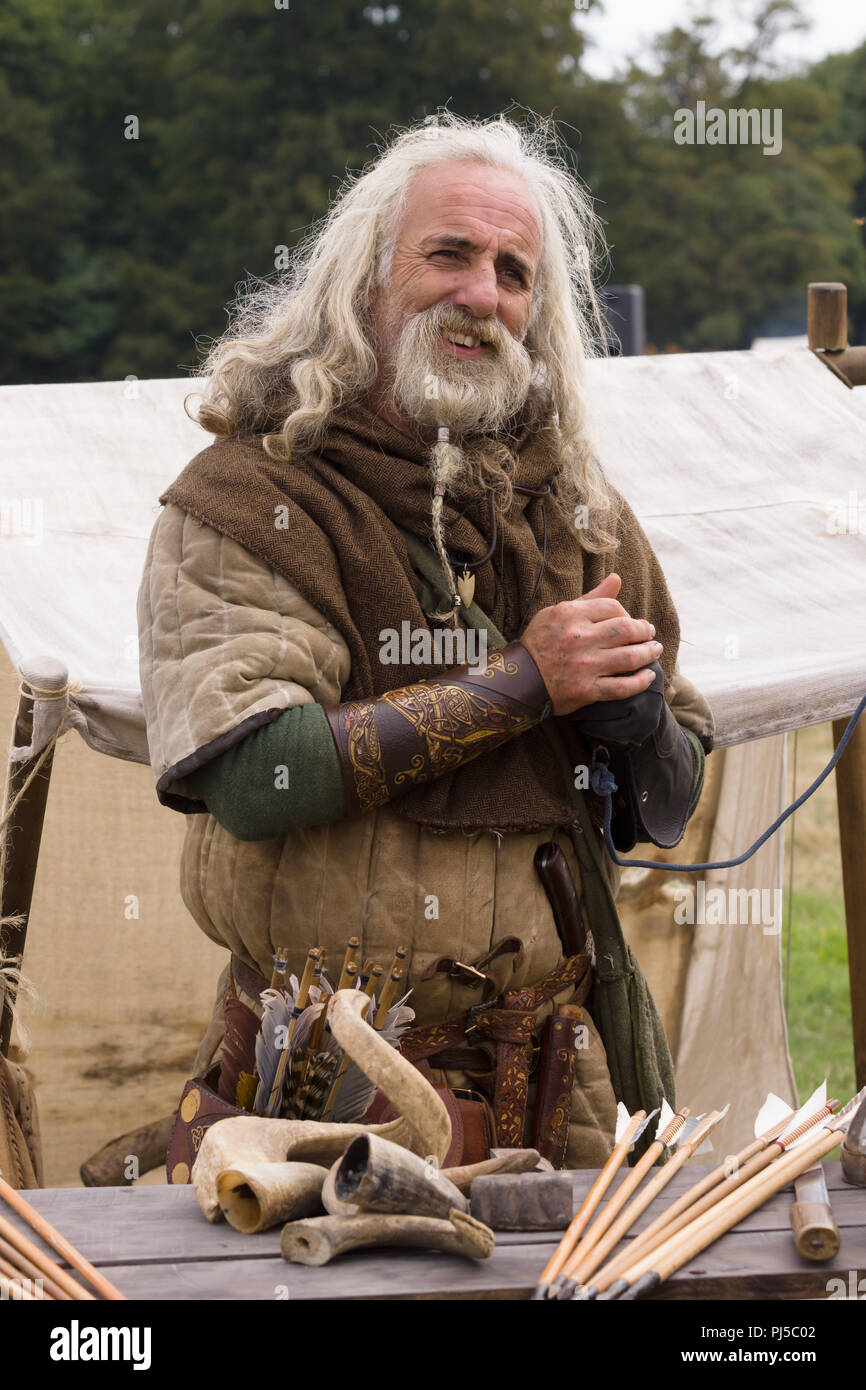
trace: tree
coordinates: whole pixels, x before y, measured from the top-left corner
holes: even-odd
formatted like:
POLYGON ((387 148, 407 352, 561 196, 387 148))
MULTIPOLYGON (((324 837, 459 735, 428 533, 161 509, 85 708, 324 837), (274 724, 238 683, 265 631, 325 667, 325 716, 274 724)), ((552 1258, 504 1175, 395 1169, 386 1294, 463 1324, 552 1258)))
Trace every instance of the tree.
POLYGON ((365 6, 362 0, 330 0, 317 6, 282 0, 8 0, 0 15, 0 132, 6 156, 0 186, 0 380, 40 381, 175 375, 197 364, 198 347, 225 327, 225 306, 248 276, 272 276, 282 254, 326 211, 347 170, 363 168, 387 133, 448 105, 462 115, 553 114, 608 223, 614 278, 645 284, 651 335, 690 348, 746 346, 752 334, 795 301, 800 314, 807 279, 845 278, 854 303, 866 303, 866 266, 854 209, 863 209, 866 126, 856 55, 829 60, 810 74, 781 78, 772 65, 778 27, 796 17, 791 0, 771 0, 759 10, 751 41, 739 50, 720 50, 711 20, 701 20, 660 37, 651 70, 633 65, 621 80, 594 83, 582 70, 583 38, 570 0, 415 0, 365 6), (672 137, 674 112, 699 100, 783 108, 784 151, 772 159, 753 146, 676 146, 672 137))
MULTIPOLYGON (((619 87, 620 118, 615 143, 605 139, 603 130, 586 135, 590 184, 605 204, 616 280, 645 286, 649 336, 660 344, 672 341, 687 349, 748 347, 754 335, 786 323, 805 329, 805 290, 809 279, 844 279, 858 296, 866 285, 866 257, 851 213, 864 166, 862 154, 840 126, 838 94, 806 76, 775 77, 771 48, 786 18, 798 21, 797 8, 783 0, 772 0, 757 12, 753 39, 743 49, 716 49, 712 20, 698 19, 688 30, 677 27, 655 40, 656 70, 632 65, 619 87), (765 155, 761 144, 676 144, 673 137, 677 110, 694 110, 699 100, 709 109, 754 108, 782 112, 782 149, 778 155, 765 155)), ((592 109, 591 98, 578 109, 592 109)))

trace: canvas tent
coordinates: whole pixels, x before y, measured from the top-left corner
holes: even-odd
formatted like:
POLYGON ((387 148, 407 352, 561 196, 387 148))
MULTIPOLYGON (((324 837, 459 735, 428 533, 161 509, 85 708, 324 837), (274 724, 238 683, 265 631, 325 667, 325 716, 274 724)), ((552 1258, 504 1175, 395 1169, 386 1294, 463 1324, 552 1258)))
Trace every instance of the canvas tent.
MULTIPOLYGON (((589 365, 589 386, 600 456, 609 476, 633 505, 661 559, 682 622, 681 668, 709 698, 717 720, 717 743, 703 813, 672 857, 722 857, 742 850, 782 808, 784 732, 849 714, 866 687, 866 649, 852 616, 863 610, 865 535, 832 523, 861 476, 866 434, 866 391, 849 391, 806 349, 606 360, 589 365)), ((129 968, 129 951, 142 951, 140 919, 132 919, 121 944, 108 933, 88 950, 88 970, 80 973, 77 1046, 104 1005, 116 1030, 148 1028, 174 1062, 163 1075, 174 1084, 185 1072, 172 1030, 182 1016, 189 1059, 207 1018, 220 955, 186 918, 175 890, 184 818, 157 805, 149 770, 139 687, 135 600, 159 493, 208 439, 182 412, 189 380, 123 382, 0 388, 0 637, 13 667, 40 653, 59 659, 73 683, 69 719, 90 748, 136 767, 114 770, 111 797, 94 789, 103 819, 94 841, 63 850, 74 863, 42 856, 25 962, 49 1012, 68 1007, 68 975, 40 974, 40 963, 64 950, 64 925, 78 908, 69 880, 91 893, 102 867, 124 887, 124 819, 140 817, 161 848, 125 877, 163 904, 150 921, 149 960, 161 963, 147 996, 129 968)), ((779 924, 675 927, 668 875, 623 885, 623 920, 662 1003, 674 1043, 680 1093, 695 1109, 735 1102, 718 1142, 727 1151, 742 1138, 768 1088, 794 1099, 780 988, 779 924)), ((705 876, 708 885, 781 887, 781 835, 741 869, 705 876)), ((59 1087, 51 1122, 62 1124, 63 1063, 81 1067, 74 1045, 40 1058, 35 1015, 37 1077, 59 1087)), ((86 1130, 91 1148, 153 1115, 110 1114, 100 1133, 86 1130)), ((69 787, 67 814, 86 815, 82 787, 69 787)), ((36 737, 49 738, 58 709, 47 709, 36 737)), ((58 774, 68 739, 59 744, 58 774)), ((107 1060, 103 1085, 113 1085, 107 1060)))

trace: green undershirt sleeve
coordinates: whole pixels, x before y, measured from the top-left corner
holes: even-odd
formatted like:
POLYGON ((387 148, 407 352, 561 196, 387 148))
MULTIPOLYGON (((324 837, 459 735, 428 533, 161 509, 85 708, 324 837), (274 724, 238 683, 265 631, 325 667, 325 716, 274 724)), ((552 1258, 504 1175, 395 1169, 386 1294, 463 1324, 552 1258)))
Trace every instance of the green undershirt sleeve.
POLYGON ((339 757, 323 707, 315 702, 289 708, 273 722, 258 729, 184 779, 224 829, 239 840, 262 841, 277 838, 289 830, 344 819, 348 810, 339 757))

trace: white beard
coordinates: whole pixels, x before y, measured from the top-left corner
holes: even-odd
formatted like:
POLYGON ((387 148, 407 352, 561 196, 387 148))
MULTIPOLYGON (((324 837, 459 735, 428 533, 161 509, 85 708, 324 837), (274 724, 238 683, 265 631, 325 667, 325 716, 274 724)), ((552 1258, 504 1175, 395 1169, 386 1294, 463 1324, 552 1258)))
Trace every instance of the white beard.
POLYGON ((456 436, 496 434, 520 409, 529 393, 534 367, 529 351, 496 319, 475 320, 449 305, 441 303, 408 318, 400 333, 389 375, 390 399, 397 410, 420 426, 447 426, 456 436), (460 359, 442 346, 441 335, 446 330, 468 336, 473 335, 489 345, 483 357, 460 359))

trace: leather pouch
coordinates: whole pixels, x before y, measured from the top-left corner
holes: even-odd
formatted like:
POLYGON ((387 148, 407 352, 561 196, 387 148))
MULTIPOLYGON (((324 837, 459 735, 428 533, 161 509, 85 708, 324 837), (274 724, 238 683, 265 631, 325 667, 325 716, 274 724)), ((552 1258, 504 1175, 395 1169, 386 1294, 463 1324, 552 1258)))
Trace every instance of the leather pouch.
MULTIPOLYGON (((448 1112, 452 1128, 452 1142, 441 1166, 447 1168, 479 1162, 488 1159, 495 1140, 493 1119, 489 1104, 479 1094, 463 1091, 457 1092, 446 1086, 433 1084, 431 1065, 424 1059, 414 1063, 441 1097, 448 1112)), ((378 1090, 364 1118, 365 1123, 383 1123, 397 1117, 398 1112, 378 1090)))
POLYGON ((188 1184, 191 1179, 191 1171, 205 1134, 210 1125, 224 1118, 243 1115, 248 1113, 221 1098, 217 1091, 219 1080, 219 1063, 209 1070, 205 1077, 188 1080, 184 1087, 168 1147, 166 1160, 167 1180, 169 1184, 188 1184))

